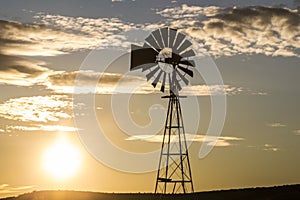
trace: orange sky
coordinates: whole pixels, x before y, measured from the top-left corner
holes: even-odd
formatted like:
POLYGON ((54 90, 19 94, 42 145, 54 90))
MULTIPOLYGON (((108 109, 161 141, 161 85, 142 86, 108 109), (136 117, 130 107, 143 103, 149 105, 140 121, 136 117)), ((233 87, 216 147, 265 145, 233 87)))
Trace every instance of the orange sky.
MULTIPOLYGON (((129 52, 131 43, 142 44, 151 31, 161 27, 170 26, 184 33, 193 40, 196 53, 205 51, 209 56, 201 57, 194 71, 194 78, 190 80, 192 86, 181 91, 190 97, 181 99, 188 141, 192 142, 189 148, 195 191, 277 185, 300 183, 299 139, 300 135, 299 118, 299 72, 299 43, 300 19, 296 1, 266 1, 254 4, 242 1, 180 2, 174 1, 170 2, 102 1, 94 4, 82 2, 63 3, 3 1, 0 12, 0 198, 36 190, 60 189, 108 192, 154 192, 156 171, 141 173, 124 172, 130 164, 140 170, 158 164, 158 157, 137 156, 140 160, 127 160, 126 154, 145 153, 159 150, 161 136, 147 137, 163 131, 167 101, 161 99, 160 87, 154 89, 145 77, 146 73, 129 72, 129 52), (213 115, 212 98, 220 96, 220 91, 226 92, 226 116, 221 135, 209 136, 209 140, 218 140, 213 149, 203 158, 199 159, 199 153, 213 115), (224 85, 216 81, 207 86, 204 71, 214 69, 219 73, 224 85), (121 149, 119 154, 109 150, 103 138, 98 140, 91 136, 99 134, 100 126, 109 144, 121 149), (134 93, 128 101, 126 94, 134 93), (74 93, 74 84, 78 87, 74 93), (138 90, 132 91, 138 85, 138 90)), ((207 147, 213 143, 206 142, 207 147)))

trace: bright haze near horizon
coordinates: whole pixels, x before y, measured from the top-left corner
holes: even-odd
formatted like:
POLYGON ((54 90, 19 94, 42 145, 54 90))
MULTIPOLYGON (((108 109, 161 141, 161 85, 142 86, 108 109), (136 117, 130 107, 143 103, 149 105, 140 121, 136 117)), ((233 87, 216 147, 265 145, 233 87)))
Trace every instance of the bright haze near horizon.
MULTIPOLYGON (((100 1, 21 1, 3 0, 0 9, 0 180, 0 197, 16 195, 35 190, 54 190, 58 189, 109 192, 153 192, 156 178, 156 171, 145 173, 126 173, 111 168, 95 159, 79 138, 77 133, 80 129, 74 121, 74 108, 84 109, 84 105, 76 105, 73 101, 74 80, 82 63, 89 53, 96 48, 104 50, 109 48, 129 50, 130 45, 122 33, 138 29, 150 31, 167 26, 178 29, 200 44, 210 55, 222 75, 227 96, 227 114, 223 130, 215 147, 205 158, 199 159, 198 154, 210 120, 210 95, 204 87, 199 87, 196 95, 201 108, 200 124, 193 142, 189 149, 195 190, 200 191, 300 183, 300 105, 300 65, 300 1, 267 0, 263 1, 154 1, 124 0, 100 1)), ((104 88, 99 83, 95 97, 95 113, 112 142, 129 151, 146 152, 160 147, 160 143, 153 140, 136 139, 123 133, 113 120, 110 108, 110 98, 115 86, 122 74, 110 72, 103 75, 104 88)), ((146 84, 130 103, 129 109, 132 118, 137 124, 144 125, 149 123, 148 109, 153 104, 161 104, 166 107, 166 101, 160 99, 161 93, 152 91, 151 81, 147 83, 144 77, 130 77, 125 80, 125 84, 141 84, 144 80, 146 84)), ((99 74, 92 71, 84 71, 82 84, 88 88, 99 74)), ((110 62, 108 55, 99 59, 99 65, 110 62)), ((129 71, 128 64, 124 64, 122 72, 129 71)), ((115 155, 113 161, 123 160, 115 155)), ((152 162, 158 163, 158 158, 152 162)), ((111 152, 104 152, 109 156, 111 152)))

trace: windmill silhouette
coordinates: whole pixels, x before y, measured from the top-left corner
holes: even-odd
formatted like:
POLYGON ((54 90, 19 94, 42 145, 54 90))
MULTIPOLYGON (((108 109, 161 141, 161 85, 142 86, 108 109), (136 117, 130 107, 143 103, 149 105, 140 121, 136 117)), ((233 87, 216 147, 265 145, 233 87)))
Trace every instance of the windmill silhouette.
POLYGON ((168 82, 169 95, 161 97, 169 99, 168 108, 164 130, 155 188, 155 193, 187 193, 194 192, 190 163, 181 107, 179 98, 185 97, 178 94, 183 85, 188 85, 189 81, 187 77, 193 77, 193 69, 195 65, 191 59, 195 54, 191 47, 192 43, 187 39, 185 35, 172 28, 165 27, 154 31, 146 38, 143 46, 131 45, 131 52, 130 70, 141 70, 146 73, 147 81, 152 80, 152 84, 154 88, 160 83, 160 91, 164 93, 168 82))

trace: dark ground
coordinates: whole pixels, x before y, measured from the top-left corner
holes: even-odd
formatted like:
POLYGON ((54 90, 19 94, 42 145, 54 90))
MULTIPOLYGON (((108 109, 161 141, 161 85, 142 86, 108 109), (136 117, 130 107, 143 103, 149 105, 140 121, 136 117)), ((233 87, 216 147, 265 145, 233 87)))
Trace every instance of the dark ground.
POLYGON ((158 200, 162 199, 171 200, 196 200, 194 199, 207 200, 247 200, 249 199, 254 200, 300 200, 300 184, 295 185, 279 186, 272 187, 256 188, 239 189, 227 190, 204 192, 199 192, 191 194, 164 195, 160 195, 145 193, 146 194, 140 193, 123 194, 113 193, 100 193, 92 192, 70 191, 38 191, 26 194, 21 195, 17 197, 13 197, 5 198, 5 200, 67 200, 117 200, 158 200))

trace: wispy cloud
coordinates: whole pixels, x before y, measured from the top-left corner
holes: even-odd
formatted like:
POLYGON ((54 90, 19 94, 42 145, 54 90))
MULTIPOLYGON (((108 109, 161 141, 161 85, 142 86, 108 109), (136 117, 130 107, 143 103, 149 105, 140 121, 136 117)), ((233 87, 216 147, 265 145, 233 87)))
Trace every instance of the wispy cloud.
POLYGON ((267 126, 276 128, 277 127, 286 127, 286 125, 279 122, 274 122, 276 123, 271 123, 267 124, 267 126))
POLYGON ((23 126, 17 125, 19 126, 12 126, 12 125, 7 127, 8 130, 28 131, 41 131, 54 132, 58 131, 65 132, 75 132, 79 130, 78 128, 69 126, 53 125, 43 125, 27 126, 23 126))
MULTIPOLYGON (((206 137, 207 138, 206 141, 208 145, 213 145, 215 140, 217 140, 217 143, 214 145, 220 147, 225 147, 234 145, 234 143, 233 142, 245 140, 243 138, 224 136, 220 136, 218 137, 214 136, 210 136, 195 134, 197 135, 190 134, 186 134, 186 139, 187 141, 200 142, 204 142, 204 138, 206 137)), ((126 139, 126 140, 130 141, 134 141, 139 140, 149 142, 157 142, 161 143, 163 139, 163 135, 134 135, 136 136, 131 136, 126 139)), ((172 138, 171 136, 171 141, 178 141, 178 136, 173 136, 172 138)))
MULTIPOLYGON (((68 72, 64 71, 55 71, 42 66, 46 63, 33 60, 26 59, 13 56, 0 55, 2 67, 0 69, 0 84, 23 86, 41 85, 45 87, 52 92, 61 94, 84 93, 108 94, 125 93, 146 94, 155 93, 159 93, 160 83, 154 89, 147 81, 144 74, 134 75, 126 75, 118 73, 103 73, 91 71, 72 71, 68 72), (140 86, 139 88, 133 91, 136 86, 140 86)), ((231 95, 236 95, 242 93, 247 93, 256 95, 259 94, 244 88, 230 85, 193 85, 191 86, 183 86, 182 95, 205 96, 224 94, 231 95)))
POLYGON ((226 94, 227 95, 236 95, 241 93, 245 90, 241 87, 232 86, 228 85, 193 85, 191 86, 184 86, 180 94, 190 96, 188 95, 197 96, 209 96, 226 94))
POLYGON ((0 184, 0 194, 5 195, 5 194, 10 195, 22 193, 26 192, 25 191, 33 189, 36 186, 12 186, 8 184, 0 184))
POLYGON ((158 10, 157 13, 158 14, 166 18, 173 19, 190 19, 197 18, 200 16, 207 17, 216 15, 221 9, 221 8, 214 6, 205 7, 195 6, 189 6, 185 4, 184 4, 179 7, 167 8, 162 10, 158 10))
POLYGON ((269 144, 264 144, 263 149, 263 150, 267 151, 271 151, 276 152, 280 150, 279 148, 273 145, 269 144))
MULTIPOLYGON (((90 71, 75 71, 73 72, 61 72, 49 75, 47 84, 48 89, 52 90, 58 93, 87 93, 106 94, 127 93, 142 94, 159 93, 160 84, 159 83, 156 89, 149 84, 146 79, 140 76, 126 75, 121 74, 117 73, 101 73, 90 71), (137 86, 141 86, 138 89, 134 90, 137 86), (76 88, 73 87, 76 85, 76 88)), ((203 96, 218 95, 224 93, 231 95, 235 95, 243 92, 243 88, 227 85, 222 86, 220 85, 213 85, 209 86, 205 85, 195 85, 191 86, 184 86, 180 94, 185 95, 203 96)))
POLYGON ((246 146, 249 148, 255 149, 261 151, 269 151, 276 152, 282 150, 274 145, 266 143, 267 144, 259 145, 255 146, 257 145, 252 145, 246 146))
POLYGON ((130 93, 130 90, 138 85, 145 85, 139 91, 135 91, 135 93, 142 94, 146 93, 153 92, 153 88, 149 86, 144 78, 137 76, 125 75, 117 73, 102 73, 91 71, 75 71, 71 72, 61 72, 50 75, 48 78, 47 88, 57 93, 65 93, 69 94, 76 93, 90 93, 103 94, 126 93, 130 93))
POLYGON ((72 117, 71 113, 72 103, 71 99, 65 95, 51 95, 49 96, 37 96, 14 98, 10 99, 0 104, 0 117, 12 120, 16 120, 26 122, 56 122, 62 119, 70 118, 72 117))
POLYGON ((210 54, 214 56, 230 56, 238 54, 264 54, 268 56, 300 56, 299 50, 300 46, 300 16, 297 10, 291 10, 286 8, 258 7, 228 8, 224 9, 216 7, 203 7, 182 5, 181 7, 169 8, 156 12, 166 18, 170 26, 179 28, 203 44, 203 48, 207 49, 210 54))
POLYGON ((300 135, 300 129, 295 130, 293 131, 296 135, 300 135))

